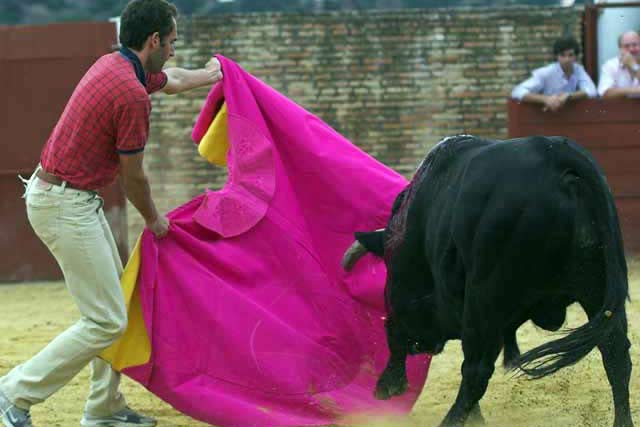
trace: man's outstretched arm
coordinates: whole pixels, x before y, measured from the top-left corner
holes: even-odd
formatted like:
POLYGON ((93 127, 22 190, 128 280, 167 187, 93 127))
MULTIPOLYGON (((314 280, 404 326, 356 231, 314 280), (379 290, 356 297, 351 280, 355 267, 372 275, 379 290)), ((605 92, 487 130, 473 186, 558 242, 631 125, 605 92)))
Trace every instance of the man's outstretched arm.
POLYGON ((204 68, 192 70, 174 67, 163 70, 167 76, 167 82, 161 91, 167 94, 175 94, 199 87, 206 86, 210 86, 222 79, 222 73, 220 63, 217 58, 211 58, 207 63, 204 68))

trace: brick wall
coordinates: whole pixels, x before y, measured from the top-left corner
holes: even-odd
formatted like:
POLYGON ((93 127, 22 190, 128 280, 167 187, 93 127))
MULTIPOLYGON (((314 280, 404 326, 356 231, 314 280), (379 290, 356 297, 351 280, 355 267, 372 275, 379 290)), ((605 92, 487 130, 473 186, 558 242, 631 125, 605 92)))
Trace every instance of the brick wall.
MULTIPOLYGON (((419 10, 324 13, 313 15, 274 13, 180 18, 177 57, 168 64, 189 68, 202 66, 214 51, 221 53, 321 118, 354 143, 400 173, 409 176, 430 147, 444 136, 463 132, 497 138, 506 138, 506 98, 514 84, 526 77, 532 68, 542 66, 552 59, 551 46, 555 38, 568 31, 580 39, 582 10, 578 8, 513 7, 497 9, 419 10)), ((220 188, 224 183, 227 171, 211 166, 199 157, 190 139, 191 128, 208 90, 199 89, 180 95, 154 95, 151 134, 145 160, 155 198, 161 211, 167 212, 202 192, 204 188, 220 188)), ((129 238, 132 243, 142 228, 142 221, 135 209, 128 206, 129 238)))

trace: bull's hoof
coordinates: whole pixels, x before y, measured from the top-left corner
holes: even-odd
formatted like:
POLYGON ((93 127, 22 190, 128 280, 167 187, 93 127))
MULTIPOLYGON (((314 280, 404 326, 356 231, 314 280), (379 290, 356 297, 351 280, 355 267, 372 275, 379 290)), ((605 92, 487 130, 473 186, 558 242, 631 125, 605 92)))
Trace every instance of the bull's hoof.
POLYGON ((614 421, 614 427, 634 427, 634 426, 633 422, 629 414, 629 416, 623 417, 618 418, 617 416, 615 420, 614 421))
POLYGON ((394 396, 399 396, 403 394, 407 391, 408 387, 408 382, 406 376, 401 376, 403 377, 397 379, 393 379, 381 378, 378 382, 376 387, 375 394, 376 399, 382 400, 386 400, 394 396))
MULTIPOLYGON (((459 411, 455 404, 449 411, 444 419, 441 423, 439 427, 465 427, 465 420, 469 418, 459 411)), ((476 410, 479 414, 480 410, 478 403, 474 407, 471 412, 476 410)))
POLYGON ((465 424, 468 427, 478 427, 486 425, 486 422, 482 414, 479 404, 476 404, 470 413, 465 424))

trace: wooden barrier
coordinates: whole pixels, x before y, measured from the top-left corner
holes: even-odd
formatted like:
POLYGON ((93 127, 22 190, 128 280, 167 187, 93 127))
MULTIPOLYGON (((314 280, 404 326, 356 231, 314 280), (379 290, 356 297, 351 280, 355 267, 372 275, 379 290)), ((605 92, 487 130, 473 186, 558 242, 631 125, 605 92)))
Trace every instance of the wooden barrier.
MULTIPOLYGON (((41 151, 54 127, 75 87, 89 67, 102 55, 110 52, 117 38, 115 24, 107 22, 92 22, 88 23, 72 23, 31 26, 0 26, 0 81, 3 85, 3 93, 0 99, 0 126, 4 151, 0 159, 0 254, 0 282, 12 282, 62 279, 62 274, 56 261, 34 232, 27 219, 24 202, 21 198, 24 189, 17 175, 30 176, 38 163, 41 151)), ((113 232, 123 261, 128 260, 127 235, 126 201, 123 189, 116 183, 100 192, 105 199, 105 214, 113 232)))
POLYGON ((556 135, 569 137, 589 150, 604 170, 615 198, 621 223, 626 250, 636 254, 640 252, 640 99, 605 100, 595 99, 572 102, 556 113, 543 112, 540 105, 517 102, 513 100, 508 100, 508 134, 510 138, 537 135, 556 135))

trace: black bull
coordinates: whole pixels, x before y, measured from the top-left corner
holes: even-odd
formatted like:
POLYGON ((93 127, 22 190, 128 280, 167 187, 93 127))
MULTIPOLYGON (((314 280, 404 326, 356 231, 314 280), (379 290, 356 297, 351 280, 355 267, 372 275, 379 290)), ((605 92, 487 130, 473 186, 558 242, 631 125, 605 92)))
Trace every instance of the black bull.
POLYGON ((519 369, 534 378, 541 378, 578 361, 598 346, 613 393, 616 427, 633 426, 629 403, 629 385, 631 370, 625 303, 628 293, 627 270, 616 209, 603 173, 589 154, 572 141, 558 137, 534 137, 502 141, 492 141, 470 136, 457 136, 443 140, 427 155, 410 184, 397 198, 387 228, 373 232, 356 233, 356 242, 347 252, 343 261, 348 270, 367 250, 385 258, 388 273, 385 293, 388 313, 386 325, 390 358, 377 383, 376 396, 383 399, 402 394, 407 388, 405 365, 408 354, 422 352, 438 354, 449 339, 461 339, 464 356, 462 379, 456 400, 443 421, 443 426, 462 426, 470 416, 481 418, 479 402, 485 392, 500 350, 505 347, 505 365, 519 369), (529 319, 542 328, 555 331, 564 323, 566 306, 577 301, 588 315, 588 323, 555 340, 520 355, 515 339, 516 329, 529 319))

